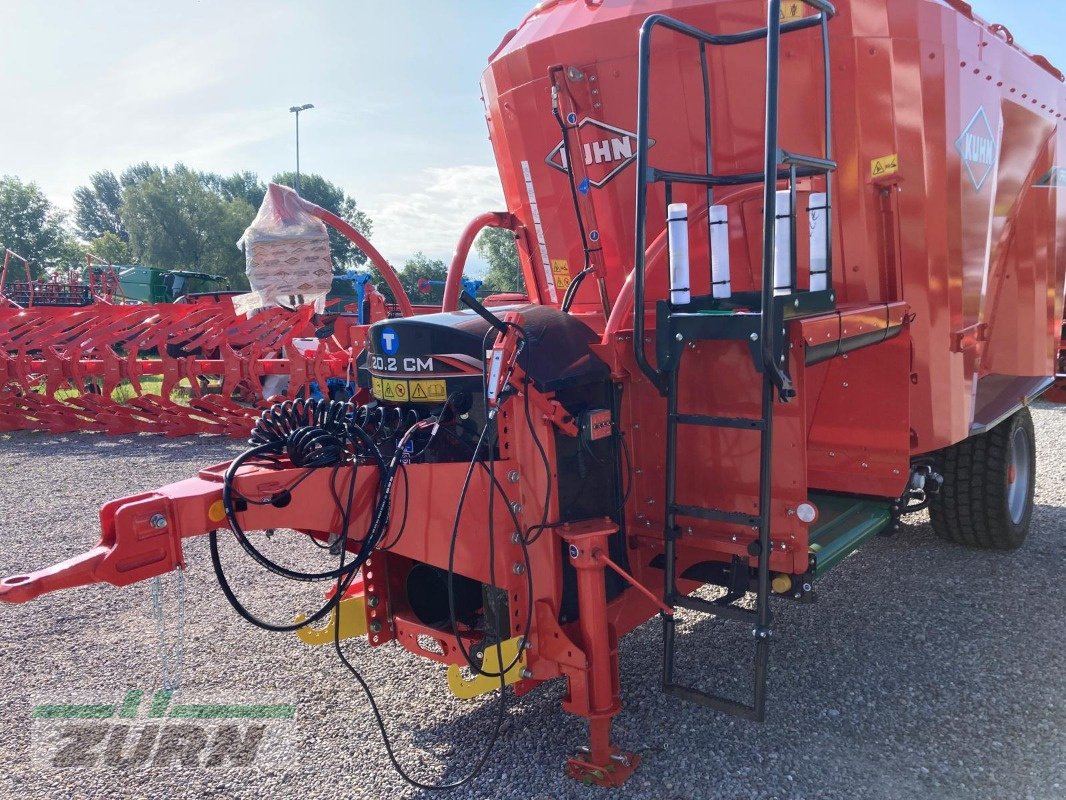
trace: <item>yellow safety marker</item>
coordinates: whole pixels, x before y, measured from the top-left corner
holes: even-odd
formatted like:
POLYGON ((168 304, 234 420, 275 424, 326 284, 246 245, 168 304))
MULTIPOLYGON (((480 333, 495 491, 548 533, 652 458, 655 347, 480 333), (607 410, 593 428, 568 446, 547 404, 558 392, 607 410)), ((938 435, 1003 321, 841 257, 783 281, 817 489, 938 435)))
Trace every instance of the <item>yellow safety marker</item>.
POLYGON ((772 579, 772 588, 775 593, 780 594, 785 594, 791 591, 792 587, 792 579, 789 575, 779 574, 772 579))
POLYGON ((209 508, 207 514, 210 521, 215 523, 219 523, 226 519, 226 514, 225 507, 222 500, 216 500, 209 508))
MULTIPOLYGON (((367 629, 365 607, 365 596, 359 595, 341 600, 339 610, 341 640, 355 638, 366 635, 367 629)), ((331 612, 325 626, 321 628, 304 627, 297 629, 296 634, 305 644, 317 646, 332 644, 335 638, 335 627, 337 623, 338 609, 334 608, 331 612)), ((301 614, 294 619, 297 624, 303 622, 307 617, 301 614)))
MULTIPOLYGON (((501 643, 498 649, 495 644, 485 646, 482 668, 485 672, 498 673, 502 667, 515 662, 513 667, 503 676, 503 685, 510 685, 520 680, 526 665, 526 655, 524 651, 519 655, 519 647, 522 637, 516 637, 501 643), (500 654, 502 650, 503 663, 500 662, 500 654)), ((490 677, 476 673, 472 679, 466 681, 458 665, 448 665, 448 685, 452 693, 459 699, 472 699, 500 688, 502 680, 498 677, 490 677)))
POLYGON ((898 154, 893 154, 882 158, 871 160, 871 178, 877 178, 895 174, 899 172, 899 158, 898 154))

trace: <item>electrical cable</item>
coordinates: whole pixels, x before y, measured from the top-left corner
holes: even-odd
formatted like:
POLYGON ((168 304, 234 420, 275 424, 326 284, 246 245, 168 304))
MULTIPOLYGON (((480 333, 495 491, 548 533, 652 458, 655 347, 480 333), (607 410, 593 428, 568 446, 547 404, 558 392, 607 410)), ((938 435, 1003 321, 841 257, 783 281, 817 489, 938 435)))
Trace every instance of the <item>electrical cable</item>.
MULTIPOLYGON (((359 684, 370 706, 388 757, 394 769, 406 783, 418 789, 429 791, 441 791, 455 789, 467 784, 479 775, 495 748, 502 730, 507 706, 504 676, 500 675, 500 692, 496 707, 496 711, 493 731, 482 753, 468 774, 457 780, 446 783, 434 784, 425 783, 409 775, 397 758, 382 715, 376 699, 368 683, 348 658, 341 647, 339 618, 341 601, 343 593, 338 589, 331 600, 330 607, 336 607, 338 616, 337 623, 334 627, 334 648, 340 660, 359 684)), ((502 644, 497 640, 496 645, 499 660, 502 664, 502 644)), ((343 567, 345 548, 341 549, 341 563, 343 567)))
POLYGON ((527 546, 533 544, 548 527, 547 518, 548 520, 552 485, 552 473, 550 461, 532 419, 529 401, 529 381, 527 380, 524 402, 524 410, 527 426, 541 457, 545 472, 545 497, 542 510, 542 518, 539 525, 528 528, 523 534, 523 538, 527 546), (537 535, 531 539, 530 535, 533 530, 538 530, 537 535))
MULTIPOLYGON (((502 650, 499 659, 500 671, 485 670, 474 658, 471 650, 467 649, 459 630, 456 617, 454 587, 454 564, 459 525, 468 490, 475 466, 480 465, 488 473, 490 480, 489 504, 491 510, 496 491, 502 493, 516 530, 520 531, 520 525, 503 488, 485 463, 478 460, 478 455, 492 424, 488 421, 475 448, 460 490, 455 519, 449 543, 447 578, 446 582, 449 607, 449 622, 459 650, 471 669, 482 676, 502 678, 516 666, 526 648, 528 632, 532 623, 533 605, 533 593, 531 567, 528 551, 521 536, 518 543, 522 546, 527 582, 528 601, 527 616, 516 656, 507 666, 503 667, 502 650)), ((494 517, 490 510, 489 522, 489 570, 490 585, 499 589, 495 575, 494 517)), ((489 446, 494 450, 494 442, 489 446)))
MULTIPOLYGON (((471 445, 458 434, 440 424, 452 397, 435 417, 421 421, 413 410, 413 418, 398 409, 358 407, 336 402, 297 401, 278 404, 262 414, 249 441, 252 446, 231 463, 223 478, 223 504, 234 536, 252 559, 271 572, 296 580, 337 580, 336 591, 323 607, 301 623, 281 626, 259 619, 240 603, 225 575, 219 554, 217 530, 209 537, 212 561, 222 591, 239 615, 256 626, 273 631, 290 631, 312 624, 334 610, 339 617, 334 627, 334 646, 340 659, 367 696, 390 761, 400 776, 411 785, 424 790, 454 789, 469 782, 482 770, 499 738, 506 708, 506 675, 516 666, 526 648, 533 612, 533 581, 528 548, 517 515, 495 473, 498 426, 488 407, 487 363, 483 365, 485 425, 474 448, 459 500, 449 554, 448 585, 450 621, 459 647, 470 666, 480 674, 500 678, 500 694, 493 733, 470 773, 460 780, 442 784, 426 784, 408 775, 397 759, 382 716, 370 687, 340 647, 339 618, 341 602, 356 574, 373 550, 396 546, 406 528, 409 497, 407 471, 402 459, 406 448, 417 432, 433 426, 431 435, 417 456, 424 455, 441 429, 465 447, 471 445), (516 659, 498 672, 486 671, 475 663, 456 629, 454 586, 454 556, 459 522, 475 465, 480 465, 489 477, 489 584, 498 589, 495 571, 495 500, 497 491, 506 504, 523 553, 529 603, 516 659), (328 572, 306 573, 284 567, 263 555, 248 539, 237 520, 237 501, 266 506, 289 494, 316 469, 331 467, 330 492, 341 513, 339 567, 328 572), (264 461, 279 469, 283 453, 293 465, 307 470, 287 488, 261 500, 245 498, 233 485, 241 466, 264 461), (352 560, 348 561, 351 515, 360 460, 375 464, 382 476, 369 528, 352 560), (405 484, 404 514, 397 535, 389 545, 380 544, 389 527, 393 485, 397 471, 403 472, 405 484), (377 444, 398 434, 404 422, 412 422, 397 443, 387 466, 377 444), (351 466, 346 502, 342 502, 334 484, 341 466, 351 466), (479 456, 489 434, 487 465, 479 456)), ((525 416, 546 468, 545 522, 551 487, 550 462, 531 420, 528 385, 525 394, 525 416)), ((498 626, 494 644, 499 665, 503 664, 502 642, 498 626)), ((499 608, 490 594, 494 622, 499 626, 499 608)), ((527 341, 524 329, 515 325, 523 348, 527 341)))
MULTIPOLYGON (((276 404, 262 414, 253 431, 250 442, 253 446, 235 459, 226 470, 223 481, 223 505, 234 536, 249 556, 268 571, 296 581, 336 580, 341 590, 346 589, 378 540, 388 518, 387 510, 391 485, 389 473, 373 440, 356 423, 348 424, 347 412, 351 404, 332 401, 299 401, 276 404), (342 534, 347 542, 351 510, 357 479, 359 443, 363 445, 384 475, 372 520, 355 560, 334 570, 312 573, 289 569, 268 558, 255 547, 244 533, 237 518, 233 484, 238 471, 243 464, 260 455, 287 452, 292 462, 315 468, 333 466, 329 487, 340 512, 342 534), (347 504, 342 504, 336 492, 335 480, 339 467, 351 464, 347 504)), ((276 632, 290 632, 320 620, 329 612, 329 602, 300 623, 275 624, 257 617, 240 602, 226 576, 220 559, 217 529, 208 536, 212 565, 224 595, 239 616, 257 627, 276 632)), ((395 472, 395 457, 390 469, 395 472)))
MULTIPOLYGON (((533 614, 533 591, 531 565, 527 546, 516 514, 494 472, 497 428, 495 423, 496 415, 489 410, 488 358, 482 361, 482 377, 484 390, 482 400, 485 424, 473 453, 460 492, 449 544, 449 555, 447 575, 447 588, 451 627, 458 648, 472 670, 486 677, 504 677, 519 662, 526 647, 533 614), (498 587, 495 577, 494 508, 494 487, 500 491, 513 523, 518 543, 522 548, 525 565, 524 570, 527 580, 528 601, 527 616, 516 656, 505 668, 502 664, 502 654, 500 660, 501 667, 498 672, 484 670, 473 657, 471 651, 466 648, 458 629, 455 611, 454 584, 454 559, 460 520, 475 465, 479 463, 488 472, 490 483, 488 532, 489 538, 489 559, 490 585, 498 587), (488 446, 488 466, 478 460, 478 455, 490 430, 495 433, 488 446)), ((520 326, 504 321, 504 325, 517 331, 523 343, 529 341, 526 332, 520 326)), ((487 353, 489 337, 496 333, 496 328, 489 328, 483 337, 482 350, 487 353)), ((502 392, 498 404, 506 399, 502 392)))
POLYGON ((565 292, 561 309, 565 313, 569 313, 570 308, 576 296, 576 293, 587 276, 595 272, 594 268, 590 266, 582 270, 573 280, 565 292))

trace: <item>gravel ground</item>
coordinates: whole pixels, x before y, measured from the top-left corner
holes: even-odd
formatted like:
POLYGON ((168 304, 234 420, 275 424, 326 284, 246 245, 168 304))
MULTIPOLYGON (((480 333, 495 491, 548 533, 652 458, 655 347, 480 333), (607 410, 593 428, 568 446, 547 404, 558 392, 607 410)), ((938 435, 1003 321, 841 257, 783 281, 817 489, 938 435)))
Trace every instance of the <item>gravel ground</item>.
MULTIPOLYGON (((894 538, 877 539, 822 581, 816 606, 778 606, 768 721, 762 725, 726 718, 659 694, 659 626, 653 622, 622 640, 623 711, 615 724, 619 744, 641 752, 645 763, 619 796, 638 798, 956 798, 961 799, 1066 798, 1066 582, 1062 578, 1062 538, 1066 523, 1066 410, 1044 405, 1035 409, 1040 464, 1033 532, 1024 550, 1002 556, 943 544, 919 517, 894 538)), ((199 797, 421 797, 390 770, 367 704, 330 649, 306 647, 287 634, 267 634, 236 619, 216 586, 204 540, 188 546, 186 655, 181 699, 295 703, 297 720, 267 742, 256 767, 109 766, 59 769, 30 757, 52 723, 30 720, 35 701, 116 703, 128 689, 150 689, 159 680, 159 655, 148 586, 91 588, 51 595, 25 606, 0 606, 0 721, 0 793, 8 798, 199 797)), ((95 543, 99 503, 189 476, 200 466, 229 459, 239 446, 210 439, 115 438, 18 434, 0 437, 0 519, 4 533, 0 576, 54 562, 95 543)), ((493 723, 493 704, 461 704, 445 695, 440 668, 391 648, 379 652, 354 642, 350 652, 377 693, 402 761, 428 781, 459 777, 470 766, 493 723)), ((583 733, 580 722, 559 710, 560 686, 548 685, 512 705, 496 752, 474 787, 454 793, 457 797, 596 798, 607 795, 562 778, 561 763, 583 733)), ((702 674, 725 691, 744 689, 723 676, 740 663, 746 672, 750 641, 737 626, 686 618, 679 674, 702 674)), ((288 585, 268 582, 229 549, 234 580, 258 610, 280 618, 314 605, 316 586, 294 598, 288 585)))

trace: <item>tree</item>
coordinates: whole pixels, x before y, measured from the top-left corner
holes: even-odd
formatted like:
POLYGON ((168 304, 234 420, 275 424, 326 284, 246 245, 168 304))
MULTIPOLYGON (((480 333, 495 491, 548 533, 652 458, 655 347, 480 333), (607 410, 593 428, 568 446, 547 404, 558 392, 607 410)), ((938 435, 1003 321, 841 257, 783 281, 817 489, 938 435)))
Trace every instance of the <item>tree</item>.
POLYGON ((484 281, 485 288, 493 292, 525 292, 526 288, 522 274, 514 235, 511 231, 500 228, 485 228, 475 243, 477 253, 489 263, 489 269, 484 281))
POLYGON ((129 181, 124 180, 121 216, 130 234, 130 246, 133 257, 150 266, 172 269, 187 269, 223 274, 235 288, 247 286, 243 254, 235 244, 255 215, 255 208, 244 198, 227 199, 212 189, 214 178, 179 164, 172 169, 139 165, 129 181))
POLYGON ((139 183, 155 175, 158 171, 160 167, 145 162, 136 165, 132 165, 125 170, 120 177, 120 183, 123 190, 139 183))
POLYGON ((254 208, 258 209, 264 198, 266 191, 266 187, 254 172, 244 171, 225 178, 219 175, 210 173, 204 175, 205 185, 214 191, 227 201, 239 199, 245 200, 254 208))
POLYGON ((74 192, 73 198, 76 232, 84 241, 92 241, 108 233, 115 235, 123 242, 128 242, 129 236, 120 218, 121 194, 122 187, 118 178, 111 171, 100 171, 90 175, 90 185, 78 187, 74 192))
POLYGON ((129 264, 131 260, 129 246, 114 233, 109 231, 89 242, 89 250, 92 254, 113 264, 129 264))
MULTIPOLYGON (((350 224, 365 236, 369 237, 372 231, 372 221, 365 213, 359 210, 354 199, 347 195, 343 189, 316 174, 300 174, 300 195, 305 199, 337 215, 350 224)), ((367 256, 347 238, 330 228, 329 232, 331 253, 335 271, 340 272, 366 263, 367 256)), ((274 176, 273 183, 295 188, 295 172, 286 172, 274 176)))
POLYGON ((72 238, 63 227, 64 215, 53 206, 36 183, 25 183, 13 176, 2 176, 0 180, 0 247, 5 247, 30 260, 33 277, 41 275, 47 267, 70 267, 76 265, 78 260, 78 250, 72 238))
POLYGON ((439 259, 429 259, 423 252, 418 252, 404 264, 398 274, 399 279, 412 303, 419 304, 440 304, 443 300, 443 286, 431 286, 429 292, 423 293, 418 291, 419 282, 423 279, 442 282, 447 278, 448 268, 444 261, 439 259))

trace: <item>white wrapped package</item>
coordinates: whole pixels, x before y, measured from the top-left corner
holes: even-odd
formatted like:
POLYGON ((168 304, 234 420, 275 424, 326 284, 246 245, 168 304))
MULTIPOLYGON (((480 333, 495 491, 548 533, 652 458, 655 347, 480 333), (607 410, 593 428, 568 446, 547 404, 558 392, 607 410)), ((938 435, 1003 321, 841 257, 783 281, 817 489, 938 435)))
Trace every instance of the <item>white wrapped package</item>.
POLYGON ((295 191, 271 183, 256 217, 236 245, 245 249, 247 275, 252 292, 233 297, 234 309, 241 314, 248 314, 277 305, 292 307, 314 303, 317 312, 323 311, 326 296, 332 287, 332 264, 327 229, 323 222, 303 209, 301 200, 295 191))

